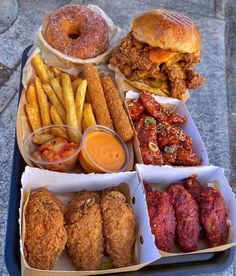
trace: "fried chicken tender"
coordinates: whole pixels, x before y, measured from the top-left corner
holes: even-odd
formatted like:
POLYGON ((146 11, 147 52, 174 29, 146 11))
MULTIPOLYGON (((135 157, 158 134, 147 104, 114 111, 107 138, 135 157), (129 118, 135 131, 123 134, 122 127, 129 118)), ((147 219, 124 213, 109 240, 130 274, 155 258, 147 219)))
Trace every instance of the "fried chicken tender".
POLYGON ((106 251, 110 257, 114 267, 124 267, 133 264, 133 254, 134 246, 136 235, 136 222, 135 217, 129 205, 127 204, 125 196, 121 192, 109 189, 104 191, 101 203, 102 214, 103 218, 104 228, 104 237, 106 241, 106 251))
POLYGON ((66 226, 65 227, 68 235, 68 239, 67 244, 68 251, 76 267, 80 270, 95 270, 100 268, 101 262, 103 255, 104 247, 104 243, 102 233, 102 220, 100 204, 100 197, 98 193, 94 192, 84 191, 76 193, 76 194, 69 203, 65 215, 66 226))
POLYGON ((229 232, 229 228, 226 221, 227 217, 227 211, 224 203, 224 199, 218 190, 211 187, 207 187, 202 190, 200 200, 200 217, 202 225, 205 231, 208 242, 209 247, 214 247, 222 245, 226 243, 228 236, 229 232))
POLYGON ((67 234, 64 225, 63 213, 65 209, 58 198, 57 198, 45 188, 41 188, 31 192, 25 215, 26 227, 24 250, 25 258, 30 267, 47 270, 52 269, 56 262, 59 258, 66 244, 67 238, 67 234))
POLYGON ((187 252, 196 251, 199 243, 200 226, 199 215, 199 208, 197 204, 188 191, 184 187, 177 183, 174 183, 169 186, 166 191, 169 193, 171 201, 173 204, 176 216, 177 224, 176 232, 177 236, 177 240, 181 249, 187 252))
POLYGON ((147 191, 146 194, 147 203, 148 207, 148 211, 150 219, 150 223, 153 235, 155 236, 155 242, 157 247, 161 250, 167 252, 171 252, 174 244, 175 236, 176 223, 175 214, 173 206, 170 201, 170 197, 167 192, 155 191, 147 191))

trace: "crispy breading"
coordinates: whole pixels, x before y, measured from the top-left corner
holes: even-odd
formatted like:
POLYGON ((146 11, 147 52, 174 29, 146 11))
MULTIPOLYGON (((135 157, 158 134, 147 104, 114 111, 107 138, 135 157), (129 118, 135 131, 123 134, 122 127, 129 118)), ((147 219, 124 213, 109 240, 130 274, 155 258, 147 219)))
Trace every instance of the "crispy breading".
POLYGON ((133 138, 134 134, 131 124, 123 106, 123 103, 116 87, 109 75, 104 75, 101 79, 105 97, 107 104, 113 123, 114 127, 116 131, 126 143, 129 141, 133 138))
POLYGON ((54 265, 60 256, 66 244, 67 236, 64 226, 63 212, 64 208, 59 199, 51 193, 45 188, 41 188, 31 192, 25 215, 26 226, 26 230, 24 246, 24 252, 25 258, 30 267, 41 269, 46 269, 44 270, 52 269, 54 265))
POLYGON ((98 71, 97 70, 96 66, 95 66, 91 64, 86 64, 84 65, 83 66, 83 70, 84 78, 87 80, 88 84, 88 91, 89 97, 91 101, 92 107, 98 124, 103 125, 113 130, 113 126, 112 122, 108 108, 105 97, 98 71))
POLYGON ((114 190, 110 189, 104 191, 101 203, 102 214, 103 218, 104 228, 104 237, 106 241, 106 251, 110 257, 114 267, 124 267, 133 264, 133 252, 136 235, 136 222, 135 217, 129 205, 127 204, 125 196, 121 192, 114 190))
POLYGON ((74 263, 78 269, 83 270, 95 270, 100 268, 101 262, 102 256, 103 258, 104 245, 102 233, 102 220, 100 204, 100 198, 99 194, 95 192, 81 191, 76 194, 68 204, 66 214, 65 212, 66 229, 68 236, 67 247, 70 255, 74 263))

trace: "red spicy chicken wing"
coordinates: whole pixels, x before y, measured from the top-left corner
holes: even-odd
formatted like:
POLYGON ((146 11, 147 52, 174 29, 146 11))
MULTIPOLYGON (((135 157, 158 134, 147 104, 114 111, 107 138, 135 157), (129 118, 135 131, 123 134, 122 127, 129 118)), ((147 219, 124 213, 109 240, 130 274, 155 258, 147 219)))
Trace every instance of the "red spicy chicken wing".
POLYGON ((145 109, 143 104, 140 98, 133 100, 128 100, 127 103, 130 116, 133 121, 135 121, 139 119, 141 115, 144 111, 144 109, 145 109))
POLYGON ((189 191, 189 192, 196 201, 197 202, 199 202, 201 197, 202 188, 198 180, 197 179, 197 175, 194 175, 190 177, 186 179, 185 178, 184 185, 185 189, 189 191))
POLYGON ((157 145, 157 139, 156 135, 157 131, 157 127, 156 120, 152 117, 143 114, 140 119, 136 125, 136 129, 137 135, 140 145, 140 149, 143 161, 146 164, 158 164, 160 165, 164 163, 161 152, 160 151, 158 146, 157 145))
POLYGON ((178 114, 175 112, 166 110, 163 106, 156 101, 150 93, 143 91, 140 94, 141 99, 145 108, 146 108, 147 112, 157 120, 161 122, 167 122, 171 124, 178 124, 186 122, 186 117, 182 117, 178 114))
POLYGON ((157 127, 157 140, 158 146, 162 148, 166 146, 176 145, 177 146, 179 145, 186 140, 186 134, 181 129, 170 125, 171 124, 165 123, 159 123, 157 127))
POLYGON ((170 202, 170 198, 168 192, 152 191, 147 191, 147 199, 148 211, 150 219, 150 223, 153 235, 155 236, 155 242, 157 247, 161 250, 166 252, 170 252, 174 244, 175 236, 176 221, 173 206, 170 202))
POLYGON ((200 160, 197 158, 196 154, 191 151, 193 150, 188 150, 183 148, 179 148, 177 154, 176 160, 175 163, 176 165, 187 166, 198 166, 200 164, 200 160))
POLYGON ((209 247, 213 247, 222 245, 226 243, 228 235, 229 230, 227 224, 227 212, 225 207, 224 200, 222 196, 218 190, 211 187, 208 187, 203 190, 201 194, 200 205, 200 217, 202 225, 205 231, 208 242, 209 247))
POLYGON ((173 204, 176 216, 177 224, 176 232, 177 236, 177 240, 181 249, 184 251, 189 252, 196 251, 199 243, 200 224, 199 219, 199 209, 197 204, 188 191, 184 187, 177 183, 171 185, 167 188, 167 192, 169 193, 171 201, 173 204))

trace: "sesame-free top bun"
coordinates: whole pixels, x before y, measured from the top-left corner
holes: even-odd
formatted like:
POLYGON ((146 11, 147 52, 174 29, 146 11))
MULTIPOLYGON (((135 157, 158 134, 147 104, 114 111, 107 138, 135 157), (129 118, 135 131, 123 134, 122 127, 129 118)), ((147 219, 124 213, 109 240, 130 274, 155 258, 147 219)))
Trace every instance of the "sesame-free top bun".
POLYGON ((175 51, 186 53, 193 53, 200 54, 200 36, 199 31, 193 21, 184 15, 173 11, 161 9, 154 9, 143 13, 136 17, 131 21, 131 25, 132 35, 138 41, 146 43, 153 47, 159 47, 163 49, 169 49, 175 51))

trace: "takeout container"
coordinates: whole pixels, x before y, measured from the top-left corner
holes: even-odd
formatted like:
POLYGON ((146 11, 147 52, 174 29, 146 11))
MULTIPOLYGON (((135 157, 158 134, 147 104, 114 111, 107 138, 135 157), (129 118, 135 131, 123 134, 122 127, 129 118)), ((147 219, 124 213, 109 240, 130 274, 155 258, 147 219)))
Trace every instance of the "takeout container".
MULTIPOLYGON (((127 147, 125 143, 118 134, 114 131, 104 126, 100 125, 96 125, 91 127, 87 129, 83 135, 83 138, 82 149, 80 153, 79 159, 82 166, 86 171, 91 173, 93 172, 102 173, 100 172, 110 173, 115 172, 113 171, 120 172, 124 171, 127 169, 129 161, 129 152, 127 147), (108 160, 108 162, 113 158, 113 162, 117 160, 121 156, 115 156, 119 154, 116 152, 113 153, 106 147, 110 145, 101 145, 99 146, 101 147, 96 149, 96 156, 92 156, 90 153, 90 150, 87 144, 87 140, 90 136, 91 137, 97 133, 97 132, 107 134, 113 138, 116 143, 120 146, 123 151, 125 158, 124 162, 117 170, 113 170, 106 168, 93 158, 97 157, 98 153, 100 157, 102 157, 108 160)), ((103 144, 107 142, 105 141, 104 140, 103 144)), ((113 163, 113 167, 115 167, 113 163)))
MULTIPOLYGON (((218 247, 207 248, 207 244, 206 240, 200 242, 199 247, 197 251, 188 253, 184 252, 181 252, 178 247, 173 248, 173 253, 168 253, 163 251, 159 251, 162 257, 167 257, 179 255, 202 253, 217 252, 225 250, 232 247, 236 245, 236 202, 235 195, 232 190, 226 178, 225 177, 221 168, 214 166, 192 167, 178 167, 164 166, 160 167, 156 166, 138 164, 135 166, 140 178, 140 180, 143 184, 144 181, 150 183, 153 190, 165 190, 168 185, 172 184, 189 177, 194 174, 197 174, 199 182, 204 186, 210 185, 219 190, 224 199, 225 205, 228 212, 228 218, 231 226, 230 226, 228 239, 226 244, 218 247)), ((147 210, 146 200, 145 202, 145 207, 147 210)), ((154 235, 152 240, 155 240, 154 235)))
POLYGON ((72 170, 76 164, 82 147, 82 135, 79 130, 73 127, 66 125, 52 125, 43 127, 31 133, 24 141, 24 150, 25 154, 29 160, 33 162, 37 167, 51 170, 56 171, 64 172, 68 172, 72 170), (42 138, 48 135, 53 136, 45 141, 46 142, 55 137, 63 138, 71 141, 78 145, 78 149, 76 149, 74 153, 68 157, 59 160, 49 161, 42 160, 35 158, 34 154, 37 150, 39 146, 34 140, 42 138))
MULTIPOLYGON (((166 109, 173 110, 182 116, 186 116, 187 117, 187 121, 185 123, 180 125, 180 128, 183 129, 186 134, 191 138, 192 138, 193 144, 193 151, 201 161, 201 166, 205 166, 209 165, 208 156, 205 146, 198 130, 185 104, 181 101, 177 99, 152 95, 156 100, 156 101, 165 106, 166 109)), ((136 163, 143 163, 139 146, 139 143, 136 132, 133 140, 133 144, 135 153, 136 163)), ((125 99, 134 99, 139 98, 140 94, 131 90, 129 90, 129 91, 125 93, 125 99)))
POLYGON ((72 174, 53 172, 35 168, 32 168, 27 166, 22 176, 22 183, 20 209, 20 217, 19 221, 20 227, 20 241, 21 265, 22 275, 28 275, 32 276, 37 275, 53 275, 57 272, 57 275, 92 275, 135 271, 160 258, 161 256, 156 247, 150 229, 148 222, 148 215, 145 203, 145 199, 143 189, 136 172, 125 172, 109 174, 72 174), (113 269, 93 271, 76 271, 71 260, 65 252, 61 256, 53 269, 49 271, 30 268, 26 262, 23 255, 25 227, 24 215, 28 200, 30 191, 40 187, 46 187, 52 192, 59 196, 63 203, 67 203, 74 193, 82 190, 97 191, 120 185, 119 187, 125 195, 135 215, 138 226, 138 232, 135 247, 135 257, 138 263, 128 267, 113 269))
POLYGON ((42 25, 37 31, 35 40, 34 47, 39 49, 42 53, 42 56, 49 65, 57 67, 60 69, 72 74, 77 74, 79 70, 79 65, 87 63, 92 63, 97 65, 100 64, 105 64, 108 60, 110 56, 112 49, 117 46, 121 38, 126 35, 126 31, 125 31, 114 24, 112 20, 108 17, 102 9, 95 5, 90 4, 86 6, 92 10, 101 15, 101 16, 105 21, 108 27, 109 33, 109 44, 108 48, 105 52, 98 56, 94 58, 86 59, 82 59, 74 57, 64 54, 50 46, 44 38, 42 34, 42 25))

